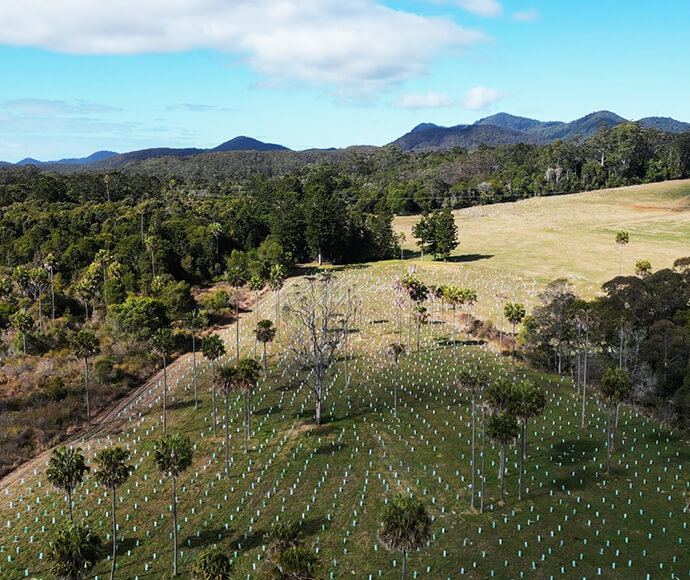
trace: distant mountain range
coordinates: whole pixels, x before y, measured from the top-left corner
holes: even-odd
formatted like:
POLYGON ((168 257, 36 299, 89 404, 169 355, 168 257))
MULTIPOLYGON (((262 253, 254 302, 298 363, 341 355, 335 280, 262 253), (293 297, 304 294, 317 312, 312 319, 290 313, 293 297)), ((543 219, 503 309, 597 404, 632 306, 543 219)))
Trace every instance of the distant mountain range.
MULTIPOLYGON (((584 140, 603 127, 611 127, 629 121, 611 111, 598 111, 570 122, 554 121, 542 121, 525 117, 516 116, 503 112, 481 119, 470 125, 440 126, 433 123, 420 123, 409 132, 390 143, 406 151, 418 152, 450 149, 454 147, 473 149, 483 144, 492 146, 522 143, 541 145, 556 140, 584 140)), ((99 151, 83 158, 70 158, 44 162, 28 157, 13 165, 29 165, 68 170, 81 168, 106 169, 121 167, 129 163, 165 157, 186 157, 209 153, 250 151, 291 151, 287 147, 277 144, 267 143, 245 136, 238 136, 211 149, 191 148, 152 148, 124 153, 109 151, 99 151)), ((690 131, 690 124, 666 117, 647 117, 636 121, 646 128, 654 128, 665 132, 676 133, 690 131)), ((310 149, 305 152, 334 151, 332 149, 310 149)), ((14 164, 0 162, 0 167, 8 167, 14 164)))
MULTIPOLYGON (((459 125, 451 127, 438 126, 432 123, 422 123, 391 143, 406 151, 420 151, 443 150, 458 147, 473 149, 482 144, 495 146, 520 143, 543 144, 559 139, 566 141, 573 139, 584 140, 603 127, 611 127, 629 121, 611 111, 598 111, 570 122, 554 121, 545 121, 511 115, 503 112, 481 119, 470 125, 459 125)), ((654 128, 665 132, 678 133, 690 131, 690 124, 666 117, 647 117, 637 121, 645 128, 654 128)))
POLYGON ((83 166, 114 167, 122 165, 130 161, 139 161, 147 159, 171 156, 172 157, 183 157, 205 153, 237 151, 263 151, 288 150, 288 148, 277 144, 267 143, 245 136, 238 136, 211 149, 191 148, 152 148, 129 152, 121 154, 111 151, 99 151, 83 158, 68 158, 55 161, 48 161, 44 162, 31 158, 25 158, 14 165, 61 166, 83 166))

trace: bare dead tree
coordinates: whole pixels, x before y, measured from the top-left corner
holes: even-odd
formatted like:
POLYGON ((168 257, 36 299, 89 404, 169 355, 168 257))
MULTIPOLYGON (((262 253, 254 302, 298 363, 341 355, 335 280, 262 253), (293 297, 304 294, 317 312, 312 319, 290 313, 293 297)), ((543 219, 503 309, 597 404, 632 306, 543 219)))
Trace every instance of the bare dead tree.
POLYGON ((295 285, 283 309, 291 329, 290 347, 300 365, 308 372, 305 382, 314 396, 316 424, 321 424, 322 404, 325 396, 324 389, 326 376, 337 358, 345 343, 347 334, 351 329, 356 316, 358 301, 353 299, 347 287, 330 274, 321 274, 314 277, 306 277, 304 281, 295 285))

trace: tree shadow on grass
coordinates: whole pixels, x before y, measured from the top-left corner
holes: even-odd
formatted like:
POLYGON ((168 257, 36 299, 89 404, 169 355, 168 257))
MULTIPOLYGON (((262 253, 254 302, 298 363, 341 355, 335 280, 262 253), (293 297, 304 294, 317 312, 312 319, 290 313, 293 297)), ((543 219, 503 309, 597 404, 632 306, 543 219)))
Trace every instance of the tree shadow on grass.
POLYGON ((472 262, 476 261, 489 259, 495 256, 494 255, 486 254, 463 254, 465 255, 453 256, 449 257, 444 261, 455 263, 459 263, 472 262))
POLYGON ((192 548, 204 548, 210 545, 218 543, 231 534, 232 530, 221 527, 215 528, 206 528, 199 531, 198 534, 191 534, 183 541, 183 545, 192 548))
POLYGON ((348 448, 348 445, 340 443, 335 445, 323 445, 314 451, 314 455, 319 456, 330 456, 335 454, 348 448))
POLYGON ((269 530, 258 529, 250 533, 241 535, 232 543, 238 550, 247 551, 265 544, 265 537, 269 530))
POLYGON ((560 441, 554 444, 551 450, 549 460, 553 463, 564 465, 568 465, 585 462, 589 461, 596 451, 601 445, 596 441, 588 439, 568 439, 570 440, 560 441))
POLYGON ((168 405, 168 410, 177 410, 192 407, 194 406, 194 400, 179 400, 179 399, 168 405))

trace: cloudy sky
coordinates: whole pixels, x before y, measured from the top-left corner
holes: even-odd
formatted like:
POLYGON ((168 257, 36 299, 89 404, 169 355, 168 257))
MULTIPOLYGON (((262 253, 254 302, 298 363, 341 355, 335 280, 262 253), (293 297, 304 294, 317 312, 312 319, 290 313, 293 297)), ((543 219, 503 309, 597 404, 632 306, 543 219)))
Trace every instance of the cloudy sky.
POLYGON ((455 126, 500 111, 547 120, 571 120, 599 109, 609 109, 631 119, 657 114, 690 121, 690 79, 686 63, 690 48, 685 28, 690 19, 690 1, 676 0, 655 3, 621 0, 251 0, 24 0, 4 5, 0 26, 0 159, 14 162, 28 156, 44 160, 86 155, 101 149, 124 151, 154 146, 212 147, 239 134, 299 149, 364 144, 384 145, 423 121, 455 126))

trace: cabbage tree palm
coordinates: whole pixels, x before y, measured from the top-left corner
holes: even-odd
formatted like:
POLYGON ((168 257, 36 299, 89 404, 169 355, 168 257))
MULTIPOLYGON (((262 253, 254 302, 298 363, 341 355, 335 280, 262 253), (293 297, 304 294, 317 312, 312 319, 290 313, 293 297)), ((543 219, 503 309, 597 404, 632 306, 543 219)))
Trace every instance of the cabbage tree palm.
POLYGON ((615 240, 616 244, 619 245, 620 251, 619 264, 618 275, 621 276, 623 250, 624 246, 629 243, 629 232, 622 230, 616 233, 615 240))
POLYGON ((242 358, 237 365, 237 371, 239 379, 239 391, 242 393, 244 401, 244 428, 245 432, 244 445, 245 453, 248 453, 248 442, 251 425, 251 397, 258 384, 260 369, 259 363, 254 358, 242 358))
POLYGON ((515 347, 517 339, 516 334, 516 326, 525 318, 526 312, 524 306, 519 303, 507 303, 504 307, 504 313, 505 317, 512 325, 512 332, 513 338, 511 355, 513 372, 515 372, 515 347))
POLYGON ((519 430, 519 425, 514 415, 506 411, 502 411, 489 417, 487 428, 487 433, 490 439, 501 446, 499 474, 501 489, 501 502, 504 501, 505 463, 505 454, 507 444, 517 437, 519 430))
POLYGON ((204 313, 197 309, 186 313, 184 317, 184 325, 186 329, 190 331, 192 337, 193 357, 193 379, 194 395, 195 409, 198 408, 197 370, 196 353, 196 337, 197 333, 205 328, 208 324, 208 319, 204 313))
POLYGON ((113 543, 110 579, 113 580, 115 575, 117 547, 116 492, 117 488, 123 485, 129 477, 134 468, 128 463, 130 455, 126 449, 116 446, 113 446, 105 448, 96 455, 95 460, 99 467, 95 473, 95 477, 98 483, 110 489, 112 504, 112 537, 113 543))
MULTIPOLYGON (((255 327, 259 322, 259 299, 260 293, 265 286, 265 281, 261 276, 255 275, 250 278, 248 283, 248 287, 250 291, 254 292, 255 296, 254 308, 255 318, 255 327)), ((255 341, 255 349, 256 347, 256 339, 255 341)))
POLYGON ((163 399, 163 433, 167 434, 167 358, 173 350, 175 342, 173 331, 169 328, 160 328, 152 335, 152 344, 155 351, 161 356, 163 365, 163 376, 164 380, 163 399))
POLYGON ((212 415, 214 436, 217 436, 216 405, 216 389, 215 362, 225 354, 226 350, 223 342, 220 336, 216 334, 209 334, 202 339, 201 348, 203 354, 211 363, 212 400, 212 415))
POLYGON ((89 361, 100 349, 98 340, 94 333, 85 329, 81 329, 75 336, 72 343, 72 349, 75 356, 84 361, 84 376, 85 390, 86 406, 87 424, 90 424, 90 408, 89 385, 89 361))
POLYGON ((285 269, 282 264, 275 264, 270 268, 269 286, 275 295, 275 321, 278 339, 280 336, 280 292, 284 284, 286 276, 285 269))
POLYGON ((229 480, 230 474, 229 441, 229 425, 230 421, 229 416, 229 397, 230 393, 239 390, 240 379, 236 366, 226 364, 221 366, 217 370, 217 378, 221 395, 223 395, 225 404, 225 470, 226 476, 229 480))
POLYGON ((258 322, 254 332, 257 340, 263 344, 262 360, 264 367, 264 372, 267 372, 267 360, 266 351, 267 343, 271 342, 275 339, 277 330, 272 321, 268 319, 263 319, 258 322))
POLYGON ((402 551, 402 580, 406 580, 407 574, 407 556, 410 551, 418 550, 426 546, 432 538, 431 529, 431 519, 427 512, 425 507, 420 500, 409 495, 397 493, 386 503, 383 510, 381 526, 378 532, 378 538, 388 551, 402 551))
POLYGON ((66 492, 70 522, 73 522, 72 505, 72 493, 78 484, 82 482, 85 474, 90 469, 85 463, 83 452, 80 448, 64 447, 53 450, 46 473, 48 481, 57 488, 66 492))
POLYGON ((394 391, 394 414, 397 418, 398 386, 399 388, 399 362, 400 358, 405 352, 405 346, 401 343, 391 343, 388 348, 387 351, 388 356, 394 360, 395 366, 394 391))
POLYGON ((472 492, 470 506, 471 510, 475 508, 476 482, 476 423, 477 395, 482 385, 482 379, 476 369, 462 369, 458 374, 458 387, 462 390, 470 392, 472 396, 472 446, 471 467, 472 471, 471 486, 472 492))
POLYGON ((225 274, 226 281, 235 289, 235 320, 236 342, 236 352, 235 356, 236 360, 239 360, 239 289, 247 283, 248 274, 245 268, 241 266, 233 266, 225 274))
POLYGON ((467 309, 467 315, 468 323, 466 327, 467 341, 469 343, 472 326, 470 318, 470 311, 476 302, 478 298, 476 290, 470 288, 466 288, 461 290, 462 296, 462 303, 467 309))
POLYGON ((602 377, 600 391, 605 401, 611 409, 607 424, 607 474, 610 474, 611 457, 614 446, 615 434, 615 422, 613 416, 621 402, 627 398, 631 390, 630 378, 627 372, 619 369, 609 368, 602 377))
POLYGON ((57 261, 52 253, 50 253, 43 259, 43 266, 48 274, 50 282, 51 292, 51 319, 54 324, 55 321, 55 301, 54 282, 54 278, 55 270, 57 265, 57 261))
POLYGON ((154 456, 155 463, 160 473, 172 479, 172 501, 173 523, 173 546, 174 550, 173 565, 173 576, 178 576, 177 523, 177 477, 192 465, 193 457, 193 449, 188 437, 176 433, 166 435, 157 441, 154 456))
POLYGON ((26 335, 34 327, 34 319, 29 313, 23 310, 20 310, 13 314, 10 320, 12 326, 17 332, 21 333, 22 339, 24 357, 27 353, 26 346, 26 335))
POLYGON ((542 415, 546 406, 546 397, 543 391, 536 386, 533 382, 526 380, 514 385, 514 395, 512 403, 512 413, 521 422, 521 436, 522 448, 520 454, 520 469, 518 483, 518 500, 522 500, 522 491, 524 472, 524 461, 527 455, 527 425, 528 421, 542 415))

